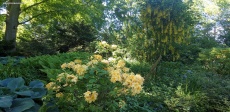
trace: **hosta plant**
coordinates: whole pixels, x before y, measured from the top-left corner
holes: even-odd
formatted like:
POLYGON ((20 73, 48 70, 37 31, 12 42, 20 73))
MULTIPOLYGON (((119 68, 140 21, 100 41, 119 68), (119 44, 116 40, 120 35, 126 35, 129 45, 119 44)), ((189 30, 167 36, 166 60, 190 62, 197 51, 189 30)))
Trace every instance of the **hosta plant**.
POLYGON ((49 93, 46 97, 46 99, 53 100, 53 97, 56 97, 54 103, 55 101, 58 107, 59 107, 60 111, 116 111, 121 108, 124 108, 125 103, 125 96, 133 96, 138 94, 142 91, 142 87, 144 79, 140 74, 135 74, 128 69, 130 68, 125 67, 125 61, 121 60, 116 60, 118 61, 112 60, 113 61, 102 59, 102 56, 98 55, 93 55, 90 62, 79 60, 77 59, 68 63, 64 63, 60 66, 63 70, 63 73, 61 73, 55 77, 49 77, 53 81, 46 85, 47 90, 48 88, 49 93), (122 107, 121 103, 124 104, 122 107))
POLYGON ((0 80, 0 109, 1 111, 10 112, 25 112, 31 111, 35 112, 39 110, 39 109, 42 104, 41 98, 46 94, 46 89, 44 88, 44 84, 40 81, 36 80, 29 83, 29 86, 26 86, 23 78, 19 77, 20 78, 9 78, 2 80, 0 80))

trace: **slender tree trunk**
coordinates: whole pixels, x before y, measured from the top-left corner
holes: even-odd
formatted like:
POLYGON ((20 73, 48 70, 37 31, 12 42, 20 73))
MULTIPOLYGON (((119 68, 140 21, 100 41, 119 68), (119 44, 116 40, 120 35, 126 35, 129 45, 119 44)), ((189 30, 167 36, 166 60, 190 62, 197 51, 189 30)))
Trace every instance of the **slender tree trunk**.
POLYGON ((7 8, 6 23, 6 27, 4 40, 8 43, 12 43, 12 48, 8 50, 10 51, 8 52, 12 52, 11 53, 16 51, 16 42, 17 28, 19 23, 18 20, 20 12, 20 6, 21 0, 9 0, 7 3, 7 8))

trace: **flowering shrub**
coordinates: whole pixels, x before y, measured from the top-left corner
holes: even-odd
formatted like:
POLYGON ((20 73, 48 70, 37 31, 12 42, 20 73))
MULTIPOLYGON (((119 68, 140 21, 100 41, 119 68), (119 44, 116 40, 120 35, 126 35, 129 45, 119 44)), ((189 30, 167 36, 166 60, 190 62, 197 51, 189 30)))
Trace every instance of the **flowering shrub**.
POLYGON ((123 97, 128 95, 133 96, 138 94, 142 91, 144 79, 140 74, 135 74, 128 69, 130 68, 125 67, 125 61, 121 60, 116 61, 116 60, 110 61, 112 60, 107 60, 103 59, 101 55, 94 55, 91 57, 91 61, 87 62, 77 59, 68 63, 64 63, 60 66, 63 70, 63 73, 57 75, 56 79, 54 79, 49 83, 45 86, 49 91, 49 96, 51 97, 56 96, 57 103, 58 107, 62 109, 66 109, 70 110, 70 108, 65 106, 71 105, 71 106, 76 112, 76 108, 79 111, 85 111, 96 110, 100 111, 109 109, 111 112, 111 109, 115 110, 122 107, 120 103, 125 104, 125 101, 122 100, 123 97))

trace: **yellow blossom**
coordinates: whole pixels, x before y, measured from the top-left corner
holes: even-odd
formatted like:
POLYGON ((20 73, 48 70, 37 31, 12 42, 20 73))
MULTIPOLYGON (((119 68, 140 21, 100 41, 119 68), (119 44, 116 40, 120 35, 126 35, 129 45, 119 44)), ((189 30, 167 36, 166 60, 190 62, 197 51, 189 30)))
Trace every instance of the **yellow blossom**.
POLYGON ((67 68, 71 68, 75 66, 75 63, 71 61, 71 62, 67 64, 67 68))
POLYGON ((112 70, 110 73, 111 77, 110 81, 114 83, 117 81, 120 81, 120 83, 122 79, 120 74, 120 70, 112 70))
POLYGON ((135 75, 131 74, 130 75, 129 74, 127 78, 126 78, 124 83, 122 84, 128 87, 132 87, 131 86, 133 82, 133 78, 134 80, 135 75))
POLYGON ((74 75, 67 75, 66 80, 69 82, 73 83, 77 83, 78 79, 78 77, 74 75))
POLYGON ((51 82, 47 84, 46 87, 48 90, 52 90, 59 91, 60 90, 60 86, 57 86, 56 83, 52 82, 51 82))
POLYGON ((108 67, 107 70, 110 74, 111 72, 112 71, 115 69, 112 67, 108 67))
POLYGON ((122 80, 124 80, 124 82, 129 75, 128 73, 123 73, 122 76, 122 80))
POLYGON ((121 60, 119 60, 117 64, 118 69, 119 68, 123 68, 125 65, 125 61, 121 60))
POLYGON ((60 92, 56 94, 56 97, 59 98, 64 96, 63 93, 60 92))
POLYGON ((76 71, 78 75, 83 75, 87 72, 85 71, 89 68, 85 65, 81 65, 81 67, 80 65, 78 69, 77 67, 77 71, 76 71))
POLYGON ((61 66, 62 70, 63 69, 67 68, 67 64, 65 63, 64 62, 61 66))
POLYGON ((48 90, 51 90, 53 87, 55 83, 53 82, 51 82, 47 84, 46 87, 48 90))
POLYGON ((132 95, 135 95, 140 93, 142 89, 142 86, 137 83, 134 83, 132 86, 131 92, 132 90, 132 95))
POLYGON ((89 102, 87 103, 92 103, 93 102, 97 99, 98 93, 96 91, 90 92, 92 91, 88 91, 84 93, 85 101, 89 102))
POLYGON ((81 64, 83 62, 81 60, 77 59, 73 61, 77 64, 81 64))
POLYGON ((61 81, 65 80, 65 76, 66 78, 65 73, 62 73, 58 75, 56 80, 59 82, 63 82, 61 81))
POLYGON ((126 73, 129 72, 130 69, 126 67, 125 67, 122 69, 124 73, 125 71, 126 73))
POLYGON ((98 61, 96 60, 91 60, 92 64, 94 64, 94 65, 98 63, 98 61))
POLYGON ((86 66, 91 66, 97 64, 98 62, 98 60, 92 60, 86 64, 88 65, 86 66))
POLYGON ((135 82, 141 85, 143 85, 144 79, 140 74, 136 74, 133 80, 133 82, 135 82))
POLYGON ((102 56, 100 55, 95 55, 93 56, 95 60, 101 61, 102 60, 102 56))

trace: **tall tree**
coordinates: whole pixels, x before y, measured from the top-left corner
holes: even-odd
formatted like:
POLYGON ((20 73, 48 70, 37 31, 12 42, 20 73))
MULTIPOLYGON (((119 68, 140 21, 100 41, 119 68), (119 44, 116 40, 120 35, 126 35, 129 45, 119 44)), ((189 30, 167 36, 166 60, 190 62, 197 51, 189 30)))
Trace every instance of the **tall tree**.
POLYGON ((150 61, 150 62, 159 57, 159 55, 165 55, 169 53, 173 55, 173 59, 179 58, 179 54, 175 48, 175 45, 182 43, 188 43, 191 32, 194 28, 196 18, 197 17, 193 16, 193 12, 191 11, 189 5, 190 7, 191 2, 188 1, 187 3, 182 1, 183 0, 146 0, 146 3, 142 8, 140 17, 143 24, 142 26, 138 28, 137 33, 133 37, 132 41, 133 41, 131 45, 139 44, 135 47, 135 51, 136 55, 142 56, 140 58, 144 60, 150 61))
MULTIPOLYGON (((4 40, 8 42, 12 42, 13 46, 13 48, 9 50, 12 52, 16 51, 16 41, 18 25, 27 24, 31 24, 32 26, 36 26, 41 25, 45 26, 51 22, 52 22, 58 19, 61 19, 65 21, 69 21, 78 19, 82 19, 88 22, 95 23, 95 19, 98 22, 101 15, 100 11, 104 11, 99 9, 104 8, 102 7, 98 7, 102 5, 102 0, 86 1, 73 0, 66 2, 68 1, 52 0, 29 0, 31 1, 25 0, 8 0, 10 1, 4 3, 7 4, 6 10, 7 8, 6 27, 4 39, 4 40)), ((99 24, 95 24, 93 25, 100 26, 100 24, 99 24)))
POLYGON ((20 8, 21 0, 8 0, 10 1, 6 3, 7 5, 7 12, 8 12, 6 16, 6 29, 5 33, 4 40, 8 42, 12 42, 13 47, 14 48, 10 49, 13 53, 16 49, 16 40, 17 28, 19 23, 18 20, 20 12, 20 8))

